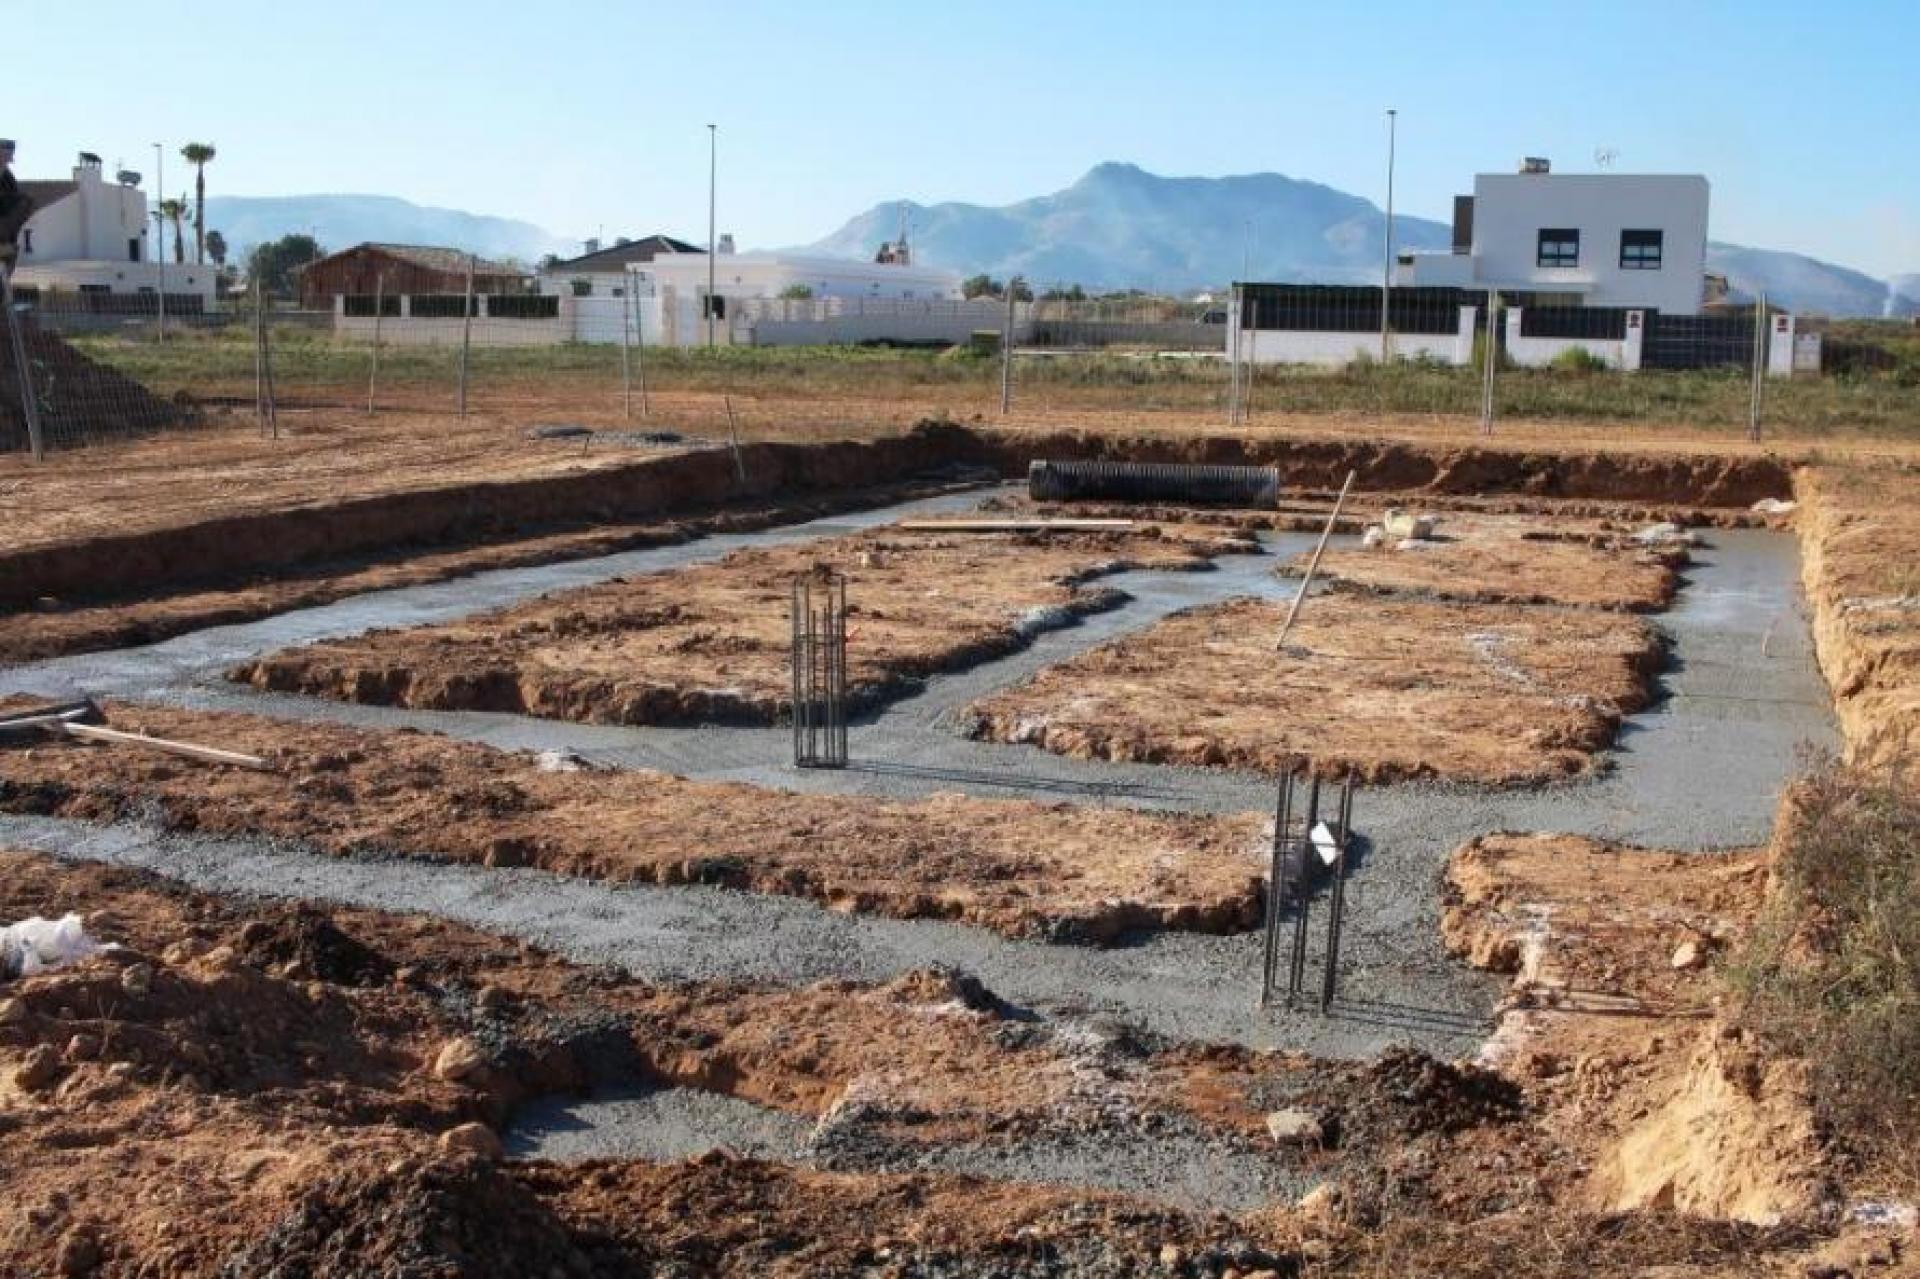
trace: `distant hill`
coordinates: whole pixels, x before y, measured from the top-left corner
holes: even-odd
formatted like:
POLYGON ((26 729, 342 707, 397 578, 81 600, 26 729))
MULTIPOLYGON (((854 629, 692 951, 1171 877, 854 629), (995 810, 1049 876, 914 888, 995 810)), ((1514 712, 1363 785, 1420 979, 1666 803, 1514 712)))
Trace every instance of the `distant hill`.
MULTIPOLYGON (((1163 178, 1129 164, 1105 162, 1062 191, 1007 205, 881 203, 801 251, 869 259, 880 243, 896 236, 902 204, 907 206, 916 261, 965 273, 1020 274, 1039 287, 1074 282, 1094 289, 1135 287, 1173 291, 1220 286, 1236 278, 1366 284, 1379 280, 1383 212, 1370 201, 1317 183, 1271 173, 1211 178, 1163 178)), ((1709 245, 1709 268, 1727 273, 1734 291, 1748 296, 1763 290, 1774 304, 1797 310, 1877 317, 1892 307, 1920 308, 1920 285, 1911 276, 1898 298, 1884 281, 1803 255, 1717 243, 1709 245)), ((1450 242, 1449 227, 1428 219, 1395 215, 1398 248, 1442 248, 1450 242)))
POLYGON ((415 204, 395 197, 374 195, 302 195, 269 197, 215 196, 207 198, 207 226, 219 230, 229 243, 231 260, 242 260, 253 245, 291 233, 312 233, 329 252, 368 240, 453 247, 491 258, 514 258, 531 264, 550 251, 568 255, 580 252, 578 241, 564 240, 531 223, 415 204))
POLYGON ((1735 298, 1749 301, 1764 291, 1770 303, 1791 310, 1842 316, 1881 316, 1887 309, 1890 284, 1856 271, 1796 253, 1751 248, 1710 241, 1707 256, 1708 269, 1725 273, 1735 298))
MULTIPOLYGON (((1271 173, 1215 178, 1165 178, 1125 163, 1099 164, 1066 190, 1000 207, 955 203, 908 205, 916 262, 967 272, 1018 273, 1037 285, 1074 283, 1099 288, 1139 287, 1177 290, 1225 283, 1246 273, 1261 279, 1340 282, 1374 282, 1380 274, 1384 216, 1370 201, 1315 183, 1271 173)), ((880 242, 897 234, 901 203, 879 204, 803 251, 869 259, 880 242)), ((1425 219, 1396 216, 1396 241, 1402 248, 1444 247, 1450 239, 1448 227, 1425 219)))
POLYGON ((1889 283, 1889 296, 1886 314, 1893 317, 1905 317, 1920 316, 1920 273, 1895 276, 1889 283))

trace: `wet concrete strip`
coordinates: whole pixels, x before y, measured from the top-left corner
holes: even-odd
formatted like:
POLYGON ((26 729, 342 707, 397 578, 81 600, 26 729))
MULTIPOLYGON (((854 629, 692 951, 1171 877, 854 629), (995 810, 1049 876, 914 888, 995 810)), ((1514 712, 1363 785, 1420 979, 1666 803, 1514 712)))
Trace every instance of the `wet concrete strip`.
POLYGON ((1241 1213, 1300 1197, 1315 1181, 1270 1150, 1182 1124, 1161 1124, 1148 1131, 1113 1130, 1023 1135, 1017 1140, 924 1143, 888 1139, 833 1123, 817 1123, 744 1100, 687 1088, 601 1090, 585 1097, 548 1096, 520 1108, 502 1135, 509 1156, 570 1162, 606 1158, 668 1160, 691 1157, 717 1149, 834 1171, 881 1173, 943 1172, 996 1180, 1084 1187, 1121 1193, 1189 1211, 1241 1213))

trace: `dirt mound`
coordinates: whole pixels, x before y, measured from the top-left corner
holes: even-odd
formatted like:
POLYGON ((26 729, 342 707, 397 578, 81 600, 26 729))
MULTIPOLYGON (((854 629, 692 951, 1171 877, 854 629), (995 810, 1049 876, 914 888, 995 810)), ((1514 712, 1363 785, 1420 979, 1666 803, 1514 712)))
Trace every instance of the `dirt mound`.
MULTIPOLYGON (((36 396, 43 439, 47 448, 75 447, 190 422, 190 412, 153 394, 138 382, 86 356, 54 334, 43 329, 28 313, 24 318, 24 338, 36 396)), ((29 448, 29 436, 10 347, 0 343, 0 452, 29 448)))
POLYGON ((1453 1134, 1476 1126, 1514 1122, 1522 1113, 1521 1091, 1513 1082, 1496 1073, 1474 1065, 1445 1063, 1412 1049, 1395 1046, 1360 1071, 1356 1081, 1361 1091, 1345 1108, 1348 1133, 1364 1127, 1379 1136, 1414 1137, 1433 1132, 1453 1134))
POLYGON ((383 984, 393 975, 394 965, 379 953, 344 932, 325 911, 302 905, 273 919, 251 921, 237 934, 237 946, 242 957, 252 966, 293 966, 299 974, 340 985, 371 986, 383 984))
POLYGON ((418 1163, 403 1159, 381 1170, 353 1169, 316 1185, 261 1237, 232 1256, 222 1270, 222 1276, 274 1275, 286 1279, 319 1279, 339 1275, 378 1275, 385 1279, 514 1279, 555 1274, 581 1279, 631 1272, 621 1256, 590 1257, 548 1206, 511 1175, 478 1158, 418 1163))

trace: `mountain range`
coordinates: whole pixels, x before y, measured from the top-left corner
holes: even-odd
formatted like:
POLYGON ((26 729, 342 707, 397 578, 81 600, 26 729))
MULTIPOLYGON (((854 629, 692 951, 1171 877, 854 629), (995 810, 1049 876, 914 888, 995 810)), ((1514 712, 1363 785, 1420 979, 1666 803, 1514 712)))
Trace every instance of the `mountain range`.
MULTIPOLYGON (((1318 183, 1271 173, 1218 177, 1163 177, 1129 164, 1105 162, 1060 191, 1000 206, 892 201, 878 204, 799 252, 869 260, 882 242, 895 237, 905 209, 917 262, 970 274, 1020 275, 1038 286, 1076 284, 1092 289, 1141 288, 1179 292, 1220 286, 1235 278, 1334 283, 1372 283, 1378 279, 1385 214, 1369 200, 1318 183)), ((239 259, 252 244, 294 231, 311 231, 329 250, 368 240, 446 245, 493 257, 532 263, 548 253, 576 254, 582 245, 528 222, 413 204, 398 198, 368 194, 271 197, 214 196, 208 199, 208 226, 220 229, 239 259)), ((1725 273, 1736 297, 1765 292, 1771 302, 1791 309, 1849 316, 1920 315, 1920 272, 1886 280, 1800 254, 1714 242, 1708 247, 1708 269, 1725 273)), ((1402 249, 1444 248, 1450 240, 1450 228, 1435 220, 1396 214, 1395 243, 1402 249)), ((629 229, 636 235, 672 229, 647 225, 629 229)))

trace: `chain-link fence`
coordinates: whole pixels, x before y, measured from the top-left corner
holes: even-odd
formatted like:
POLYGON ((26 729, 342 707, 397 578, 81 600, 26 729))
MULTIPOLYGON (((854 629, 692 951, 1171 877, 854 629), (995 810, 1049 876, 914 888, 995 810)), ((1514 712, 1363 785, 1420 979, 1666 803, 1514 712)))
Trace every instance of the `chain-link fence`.
POLYGON ((1383 311, 1380 289, 1248 283, 1211 302, 1134 293, 1092 297, 1058 286, 973 299, 736 298, 677 295, 630 270, 583 289, 451 254, 440 271, 302 283, 299 298, 15 290, 0 351, 0 450, 61 449, 210 422, 253 421, 262 432, 379 417, 395 423, 477 415, 521 431, 630 425, 639 432, 774 435, 853 426, 894 427, 931 414, 985 420, 1162 422, 1187 429, 1283 422, 1435 420, 1495 433, 1503 422, 1643 423, 1738 434, 1893 429, 1909 421, 1920 372, 1920 336, 1895 324, 1832 324, 1760 305, 1718 307, 1699 315, 1566 304, 1566 299, 1468 289, 1394 288, 1383 311))

